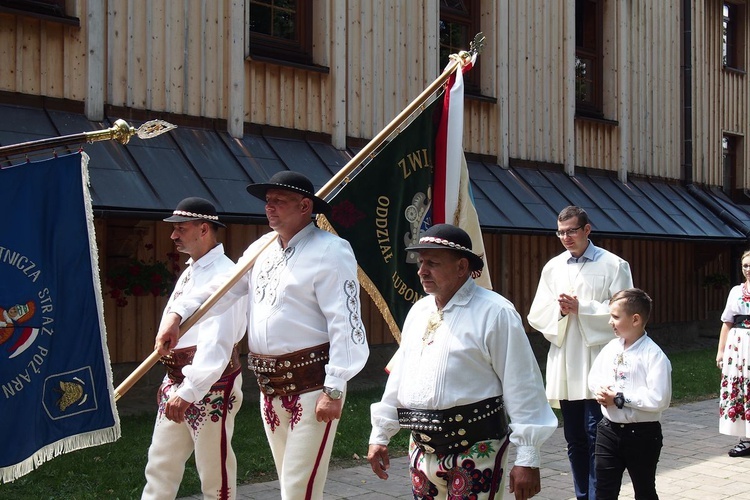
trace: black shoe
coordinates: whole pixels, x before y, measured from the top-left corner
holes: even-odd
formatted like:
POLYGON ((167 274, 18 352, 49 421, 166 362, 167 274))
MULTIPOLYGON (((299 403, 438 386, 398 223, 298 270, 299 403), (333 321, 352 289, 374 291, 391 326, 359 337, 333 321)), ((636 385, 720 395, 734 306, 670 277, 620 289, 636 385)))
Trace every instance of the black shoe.
POLYGON ((740 442, 731 449, 729 450, 728 455, 731 457, 740 457, 750 455, 750 441, 744 440, 740 440, 740 442))

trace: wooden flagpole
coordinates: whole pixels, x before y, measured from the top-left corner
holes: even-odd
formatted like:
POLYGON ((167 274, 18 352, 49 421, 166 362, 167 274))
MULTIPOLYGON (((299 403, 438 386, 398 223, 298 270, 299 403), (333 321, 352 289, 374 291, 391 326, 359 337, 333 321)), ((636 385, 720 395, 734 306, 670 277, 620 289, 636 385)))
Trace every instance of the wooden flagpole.
MULTIPOLYGON (((398 128, 413 112, 426 102, 429 97, 436 92, 462 64, 453 57, 450 62, 440 76, 426 88, 383 129, 356 155, 315 194, 319 197, 325 198, 398 128)), ((225 284, 217 290, 186 320, 180 326, 179 338, 191 327, 200 320, 215 303, 251 269, 261 252, 265 250, 276 239, 272 239, 254 254, 249 256, 246 262, 241 267, 238 262, 235 272, 225 284)), ((115 389, 115 401, 119 400, 130 388, 158 362, 161 357, 155 350, 115 389)), ((479 33, 472 44, 472 50, 481 50, 481 43, 485 38, 479 33)), ((463 61, 472 55, 467 52, 462 52, 459 56, 463 61)))

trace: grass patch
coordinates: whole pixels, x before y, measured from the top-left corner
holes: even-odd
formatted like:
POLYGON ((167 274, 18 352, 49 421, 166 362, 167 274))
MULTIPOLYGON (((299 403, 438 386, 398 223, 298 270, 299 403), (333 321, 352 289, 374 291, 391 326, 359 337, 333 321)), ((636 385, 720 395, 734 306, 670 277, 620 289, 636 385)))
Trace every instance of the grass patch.
POLYGON ((716 348, 707 348, 702 350, 668 353, 672 366, 672 384, 673 388, 672 405, 684 404, 689 402, 717 398, 717 408, 721 373, 715 364, 716 348))
MULTIPOLYGON (((0 498, 12 498, 16 500, 60 499, 71 500, 107 499, 119 500, 139 498, 145 482, 144 472, 155 414, 122 417, 122 438, 116 442, 63 455, 44 464, 37 470, 9 484, 0 484, 0 498)), ((238 481, 242 483, 271 481, 277 477, 260 418, 257 401, 246 400, 237 418, 233 443, 238 460, 238 481)), ((365 464, 370 430, 369 408, 371 403, 379 400, 382 394, 381 387, 349 393, 334 444, 331 467, 336 468, 365 464)), ((697 351, 671 353, 673 389, 673 405, 718 397, 719 372, 715 365, 715 349, 710 348, 697 351)), ((200 492, 200 485, 193 459, 188 462, 178 497, 189 496, 200 492)), ((408 433, 400 431, 390 444, 392 456, 401 456, 407 453, 408 433)))
MULTIPOLYGON (((16 500, 89 500, 106 498, 114 500, 139 499, 145 483, 144 471, 156 413, 122 417, 122 438, 116 442, 65 454, 45 463, 38 469, 9 484, 0 484, 0 498, 12 498, 16 500)), ((276 478, 275 467, 260 418, 257 401, 246 400, 236 419, 233 443, 238 462, 238 482, 242 483, 271 481, 276 478)), ((371 403, 379 400, 382 394, 382 387, 349 393, 338 429, 332 455, 331 468, 338 468, 365 464, 370 430, 369 408, 371 403)), ((200 493, 200 483, 192 457, 186 465, 185 474, 178 493, 178 498, 200 493)), ((390 447, 394 457, 406 454, 409 434, 401 432, 394 439, 390 447)))

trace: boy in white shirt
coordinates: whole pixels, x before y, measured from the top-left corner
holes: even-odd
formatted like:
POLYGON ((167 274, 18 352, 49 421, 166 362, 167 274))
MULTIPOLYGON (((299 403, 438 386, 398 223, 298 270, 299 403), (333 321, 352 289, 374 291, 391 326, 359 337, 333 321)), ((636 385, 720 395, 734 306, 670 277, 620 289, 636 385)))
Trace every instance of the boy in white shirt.
POLYGON ((648 337, 645 330, 652 308, 652 299, 643 291, 635 287, 616 292, 609 301, 610 323, 617 338, 608 343, 594 361, 588 379, 589 387, 602 407, 603 418, 597 429, 595 464, 597 480, 596 494, 598 500, 618 499, 624 469, 630 474, 636 499, 658 499, 655 486, 656 469, 662 446, 661 414, 670 404, 672 390, 670 361, 656 343, 648 337))

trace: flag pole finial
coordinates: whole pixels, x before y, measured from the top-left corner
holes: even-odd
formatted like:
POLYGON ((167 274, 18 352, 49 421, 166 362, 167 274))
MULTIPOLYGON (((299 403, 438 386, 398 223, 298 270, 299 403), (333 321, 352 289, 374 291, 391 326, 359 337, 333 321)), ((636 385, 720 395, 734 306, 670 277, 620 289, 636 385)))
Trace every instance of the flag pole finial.
POLYGON ((478 32, 475 36, 472 42, 470 42, 470 48, 469 52, 473 54, 480 55, 484 48, 485 37, 482 32, 478 32))

